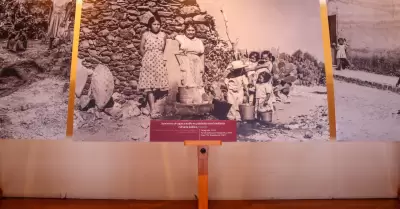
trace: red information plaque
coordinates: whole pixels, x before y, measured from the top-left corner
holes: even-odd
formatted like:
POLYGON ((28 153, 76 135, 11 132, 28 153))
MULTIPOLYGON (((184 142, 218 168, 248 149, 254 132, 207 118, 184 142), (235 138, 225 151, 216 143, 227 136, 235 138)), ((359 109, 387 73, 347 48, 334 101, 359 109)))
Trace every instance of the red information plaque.
POLYGON ((218 140, 224 142, 236 142, 237 138, 236 133, 236 121, 226 120, 180 120, 175 121, 173 120, 152 120, 150 126, 150 142, 182 142, 186 140, 218 140))

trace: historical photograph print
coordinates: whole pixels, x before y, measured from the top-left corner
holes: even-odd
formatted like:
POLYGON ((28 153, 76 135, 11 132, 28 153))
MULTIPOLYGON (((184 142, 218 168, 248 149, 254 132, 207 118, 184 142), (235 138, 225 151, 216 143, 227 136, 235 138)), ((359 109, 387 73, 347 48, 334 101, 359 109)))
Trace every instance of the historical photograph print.
POLYGON ((329 139, 328 109, 319 0, 299 1, 295 0, 119 0, 85 0, 83 6, 81 25, 76 89, 75 89, 74 138, 78 140, 91 141, 134 141, 143 142, 150 141, 150 120, 168 121, 236 121, 237 125, 236 133, 238 142, 295 141, 324 141, 329 139))
POLYGON ((66 129, 68 105, 69 84, 75 8, 75 0, 0 0, 0 139, 63 139, 66 135, 66 129))
POLYGON ((336 118, 337 140, 352 141, 399 141, 400 126, 400 25, 399 0, 383 0, 379 1, 367 0, 328 0, 328 15, 334 72, 334 82, 336 118))

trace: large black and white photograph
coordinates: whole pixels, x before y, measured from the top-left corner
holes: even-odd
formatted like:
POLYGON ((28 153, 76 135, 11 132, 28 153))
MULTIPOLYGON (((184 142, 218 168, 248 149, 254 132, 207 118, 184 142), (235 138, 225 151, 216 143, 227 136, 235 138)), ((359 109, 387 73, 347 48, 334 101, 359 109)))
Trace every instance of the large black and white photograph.
POLYGON ((72 43, 75 9, 75 0, 0 0, 0 139, 64 139, 66 135, 66 129, 68 106, 68 101, 72 43))
POLYGON ((325 67, 323 56, 322 31, 319 0, 300 1, 296 0, 122 0, 115 1, 98 0, 88 0, 83 2, 75 96, 74 127, 74 139, 81 141, 129 141, 144 142, 149 141, 150 120, 234 120, 237 124, 237 141, 242 142, 287 141, 325 141, 330 139, 329 132, 325 67))
POLYGON ((379 1, 367 0, 328 0, 328 14, 334 72, 334 82, 337 136, 337 140, 346 141, 399 141, 400 127, 400 22, 399 4, 400 0, 383 0, 379 1))

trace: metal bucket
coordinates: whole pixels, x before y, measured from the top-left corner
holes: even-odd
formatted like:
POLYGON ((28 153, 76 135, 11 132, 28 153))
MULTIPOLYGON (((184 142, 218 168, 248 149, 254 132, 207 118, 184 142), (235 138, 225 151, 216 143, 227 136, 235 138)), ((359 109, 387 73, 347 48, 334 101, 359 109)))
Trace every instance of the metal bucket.
POLYGON ((255 118, 255 106, 248 104, 243 104, 239 105, 239 111, 241 118, 241 120, 246 121, 254 120, 255 118))
POLYGON ((196 88, 184 87, 180 87, 178 88, 179 94, 179 102, 183 104, 193 104, 194 100, 193 94, 194 96, 194 89, 196 88))
MULTIPOLYGON (((204 91, 201 91, 205 89, 198 88, 194 88, 192 93, 193 101, 194 104, 202 104, 203 102, 202 96, 203 96, 202 92, 204 91)), ((205 91, 204 92, 205 94, 205 91)))
POLYGON ((265 112, 259 112, 259 114, 261 121, 268 122, 272 122, 272 120, 273 112, 271 111, 267 111, 265 112))

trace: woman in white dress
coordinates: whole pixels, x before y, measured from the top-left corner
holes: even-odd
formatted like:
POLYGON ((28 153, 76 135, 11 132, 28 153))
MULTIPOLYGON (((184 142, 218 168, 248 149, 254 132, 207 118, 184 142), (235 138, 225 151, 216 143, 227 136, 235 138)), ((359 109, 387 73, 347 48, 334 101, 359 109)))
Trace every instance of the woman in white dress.
POLYGON ((187 24, 185 27, 185 35, 178 35, 174 38, 179 42, 181 55, 177 57, 179 61, 182 74, 180 85, 181 87, 194 88, 194 93, 193 97, 195 98, 193 103, 199 103, 203 102, 202 96, 205 94, 203 78, 204 70, 204 52, 205 48, 202 41, 196 37, 196 27, 192 24, 187 24))

